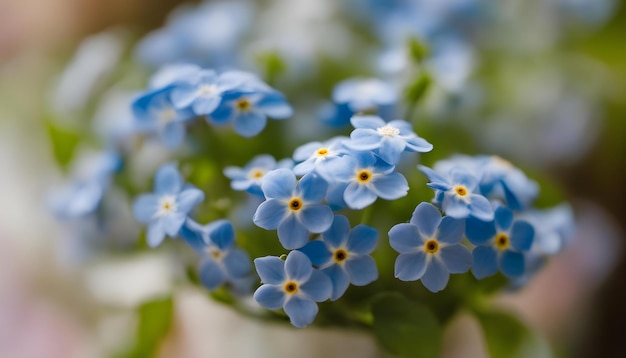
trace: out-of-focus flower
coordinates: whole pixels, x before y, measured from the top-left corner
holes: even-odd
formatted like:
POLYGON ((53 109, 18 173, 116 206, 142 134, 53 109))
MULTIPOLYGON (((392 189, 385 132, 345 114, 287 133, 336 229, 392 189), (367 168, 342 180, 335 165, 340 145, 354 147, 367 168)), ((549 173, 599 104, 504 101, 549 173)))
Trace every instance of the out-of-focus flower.
POLYGON ((328 169, 328 163, 335 159, 340 157, 347 153, 346 149, 344 148, 343 143, 349 137, 339 136, 330 139, 324 142, 312 142, 303 145, 295 149, 293 156, 294 161, 299 162, 293 169, 295 175, 304 175, 313 172, 319 175, 330 183, 331 174, 328 169))
POLYGON ((293 167, 293 162, 289 159, 284 159, 278 162, 270 155, 264 154, 256 156, 242 168, 231 166, 226 167, 223 174, 231 180, 231 189, 239 191, 245 191, 263 197, 263 192, 261 188, 262 180, 265 174, 275 169, 283 168, 290 169, 293 167))

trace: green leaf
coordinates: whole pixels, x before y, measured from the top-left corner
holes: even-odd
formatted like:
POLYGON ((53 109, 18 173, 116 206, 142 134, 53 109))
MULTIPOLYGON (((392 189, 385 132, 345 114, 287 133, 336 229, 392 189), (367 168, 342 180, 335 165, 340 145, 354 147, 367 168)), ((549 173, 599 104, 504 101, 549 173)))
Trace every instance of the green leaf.
POLYGON ((77 133, 67 128, 65 128, 57 124, 53 119, 48 117, 45 120, 47 132, 50 139, 54 156, 57 162, 61 168, 66 169, 71 161, 76 147, 80 140, 81 136, 77 133))
POLYGON ((522 357, 525 350, 532 339, 531 333, 526 326, 515 317, 508 313, 497 311, 492 311, 478 310, 475 314, 482 328, 486 342, 487 348, 491 358, 507 358, 522 357))
POLYGON ((425 306, 417 302, 410 301, 398 293, 382 293, 374 298, 372 303, 373 325, 374 332, 381 345, 391 353, 402 356, 419 358, 423 357, 427 358, 439 356, 442 342, 442 333, 440 325, 433 313, 425 306))
POLYGON ((265 75, 265 79, 268 84, 273 84, 279 76, 283 74, 287 69, 287 65, 283 59, 277 51, 267 51, 269 52, 264 52, 258 55, 257 59, 265 75))
POLYGON ((149 357, 154 357, 161 342, 168 332, 172 324, 173 312, 173 301, 171 297, 167 297, 143 303, 138 309, 138 316, 139 321, 138 325, 135 345, 129 352, 118 357, 130 358, 149 357))
POLYGON ((418 103, 425 95, 432 81, 429 75, 424 73, 418 77, 414 82, 407 87, 406 92, 406 97, 408 105, 414 105, 418 103))
POLYGON ((412 37, 408 39, 408 48, 411 59, 417 63, 421 63, 428 55, 428 48, 425 43, 421 42, 418 38, 412 37))

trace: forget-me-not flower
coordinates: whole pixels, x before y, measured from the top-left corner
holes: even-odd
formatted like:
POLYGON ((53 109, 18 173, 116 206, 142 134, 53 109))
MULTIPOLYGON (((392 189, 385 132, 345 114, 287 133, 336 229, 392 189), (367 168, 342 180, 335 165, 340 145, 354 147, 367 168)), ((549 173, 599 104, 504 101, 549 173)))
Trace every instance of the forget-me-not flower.
POLYGON ((198 189, 189 185, 184 186, 183 181, 177 169, 172 165, 164 165, 158 171, 155 177, 154 193, 141 195, 135 201, 133 207, 133 212, 136 219, 140 222, 148 225, 147 234, 147 242, 150 247, 156 247, 162 242, 166 235, 171 237, 175 237, 187 219, 189 213, 193 208, 196 205, 204 199, 204 193, 198 189))
POLYGON ((351 139, 345 142, 346 147, 359 151, 366 151, 375 150, 378 155, 386 162, 393 165, 398 163, 401 155, 403 151, 414 152, 428 152, 434 147, 428 142, 414 133, 410 124, 403 120, 394 120, 388 123, 378 116, 355 116, 350 120, 355 129, 350 135, 351 139))
POLYGON ((202 261, 200 264, 200 279, 203 285, 210 290, 215 290, 224 283, 228 283, 235 284, 239 280, 245 279, 251 270, 250 260, 248 254, 235 246, 235 234, 233 224, 226 220, 219 220, 203 226, 196 223, 189 219, 179 233, 191 247, 202 256, 202 261))
POLYGON ((447 285, 450 273, 462 273, 468 271, 472 263, 472 254, 461 242, 465 228, 463 220, 455 219, 449 216, 442 217, 438 209, 430 203, 421 203, 416 208, 409 222, 395 225, 389 232, 390 244, 399 254, 395 264, 395 276, 399 279, 405 281, 421 280, 423 284, 429 291, 436 292, 443 290, 447 285))
POLYGON ((378 273, 375 261, 369 254, 376 248, 378 233, 375 229, 365 225, 358 225, 351 230, 349 220, 344 216, 336 216, 330 229, 322 234, 321 240, 311 241, 300 250, 311 259, 312 263, 328 275, 332 282, 333 288, 331 300, 336 300, 344 294, 350 284, 358 286, 364 286, 378 279, 378 273))
POLYGON ((326 231, 331 225, 334 217, 331 209, 326 205, 320 203, 326 194, 327 184, 324 180, 313 174, 306 175, 297 182, 295 174, 291 170, 285 169, 277 169, 266 174, 262 181, 261 187, 266 199, 257 209, 253 218, 254 223, 259 227, 269 230, 277 229, 278 237, 282 245, 287 249, 297 249, 303 247, 308 241, 310 233, 320 233, 326 231))
POLYGON ((289 159, 284 159, 278 162, 270 155, 266 154, 262 154, 256 156, 242 168, 231 166, 226 167, 223 174, 231 180, 231 188, 238 191, 246 191, 252 194, 263 197, 263 193, 261 187, 262 180, 265 174, 270 171, 275 169, 282 168, 290 169, 293 165, 293 162, 289 159))
POLYGON ((486 222, 473 218, 469 218, 466 223, 466 236, 473 244, 478 245, 472 252, 474 261, 472 270, 476 278, 480 279, 494 274, 499 270, 508 277, 519 277, 525 273, 525 254, 532 246, 535 230, 531 224, 523 220, 516 220, 512 211, 504 206, 498 206, 495 211, 494 221, 486 222))
POLYGON ((313 172, 317 173, 328 182, 332 181, 327 165, 331 161, 342 156, 347 153, 342 143, 349 138, 343 136, 339 136, 330 139, 324 142, 311 142, 298 147, 294 152, 293 157, 294 161, 299 162, 293 169, 295 175, 304 175, 313 172))
POLYGON ((255 259, 254 264, 263 284, 254 292, 254 299, 261 305, 273 311, 282 307, 294 326, 301 328, 312 323, 318 312, 317 302, 325 301, 330 297, 332 290, 332 284, 327 275, 313 268, 310 259, 303 253, 299 251, 291 251, 284 261, 277 257, 269 256, 255 259))

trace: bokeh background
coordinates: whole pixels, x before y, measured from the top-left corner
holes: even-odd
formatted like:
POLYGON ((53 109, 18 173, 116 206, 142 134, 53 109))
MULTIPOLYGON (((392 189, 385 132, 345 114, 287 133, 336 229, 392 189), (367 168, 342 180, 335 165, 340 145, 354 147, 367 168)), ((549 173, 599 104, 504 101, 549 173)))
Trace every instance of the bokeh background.
MULTIPOLYGON (((428 112, 432 122, 420 128, 437 137, 450 131, 466 133, 432 141, 449 147, 448 152, 495 153, 520 165, 541 182, 549 204, 565 198, 573 205, 578 227, 572 244, 550 261, 546 268, 521 291, 501 295, 493 302, 514 311, 544 339, 546 357, 622 357, 626 349, 623 334, 626 330, 626 242, 626 119, 626 1, 610 1, 610 11, 594 19, 593 0, 562 1, 580 7, 579 13, 555 10, 557 1, 538 1, 512 2, 508 12, 500 16, 502 33, 482 33, 477 38, 480 60, 471 75, 498 89, 498 96, 480 99, 493 93, 469 86, 458 99, 461 111, 428 112)), ((63 73, 78 58, 77 48, 87 38, 93 47, 81 47, 83 54, 98 53, 86 63, 101 65, 105 75, 121 50, 110 38, 121 39, 124 48, 165 23, 167 14, 181 1, 4 0, 0 2, 0 357, 110 357, 123 346, 132 344, 137 317, 136 307, 144 298, 172 290, 175 280, 169 255, 152 254, 130 260, 124 257, 108 260, 96 257, 77 263, 73 233, 53 218, 46 205, 47 194, 64 179, 50 133, 84 119, 71 110, 90 89, 77 81, 64 86, 63 73), (51 127, 51 113, 55 114, 56 127, 51 127), (63 86, 72 88, 61 94, 63 86)), ((181 288, 174 307, 174 323, 155 353, 165 357, 260 356, 259 346, 281 347, 267 350, 267 356, 285 356, 297 349, 313 356, 334 356, 317 342, 332 347, 332 340, 349 347, 355 356, 365 356, 377 348, 370 338, 358 335, 336 338, 336 333, 313 328, 305 333, 282 327, 266 328, 206 299, 201 292, 181 288)), ((303 36, 276 40, 276 45, 297 48, 294 61, 314 50, 300 47, 306 36, 329 30, 338 19, 336 13, 310 1, 267 1, 256 2, 256 16, 269 18, 303 36)), ((445 333, 446 357, 486 355, 476 323, 461 315, 445 333)), ((322 47, 340 58, 345 37, 323 36, 322 47)), ((323 69, 331 78, 318 85, 328 92, 331 85, 344 76, 339 69, 323 69)), ((350 75, 357 75, 360 67, 343 63, 350 75)), ((266 37, 286 32, 265 26, 266 37)), ((89 68, 76 77, 89 79, 89 68)))

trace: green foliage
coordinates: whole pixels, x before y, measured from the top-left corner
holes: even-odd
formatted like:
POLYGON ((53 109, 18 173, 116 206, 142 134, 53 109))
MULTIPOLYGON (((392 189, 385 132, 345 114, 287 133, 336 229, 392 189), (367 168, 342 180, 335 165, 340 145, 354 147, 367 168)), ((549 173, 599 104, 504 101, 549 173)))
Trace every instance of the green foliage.
POLYGON ((397 293, 383 293, 374 298, 372 303, 373 325, 373 330, 381 345, 390 353, 405 357, 425 358, 438 357, 441 346, 442 331, 439 323, 431 311, 425 306, 417 302, 409 300, 397 293))
POLYGON ((269 51, 261 53, 257 56, 257 60, 264 74, 265 79, 267 83, 271 85, 275 83, 278 77, 284 73, 287 69, 287 64, 283 59, 278 52, 274 51, 269 51))
POLYGON ((78 133, 68 128, 59 125, 51 116, 46 116, 45 121, 46 129, 51 142, 53 154, 58 166, 66 170, 73 157, 77 145, 81 139, 81 135, 78 133))
POLYGON ((475 310, 475 314, 482 328, 487 348, 491 358, 507 358, 522 357, 525 349, 532 339, 532 335, 526 326, 515 317, 510 314, 499 311, 475 310))
POLYGON ((128 352, 117 356, 120 358, 139 358, 152 357, 156 355, 159 345, 171 327, 173 315, 173 301, 171 297, 158 299, 144 303, 138 309, 138 325, 135 344, 128 352))
POLYGON ((408 46, 409 54, 412 60, 420 65, 424 59, 428 56, 429 52, 427 45, 415 37, 408 38, 408 46))

